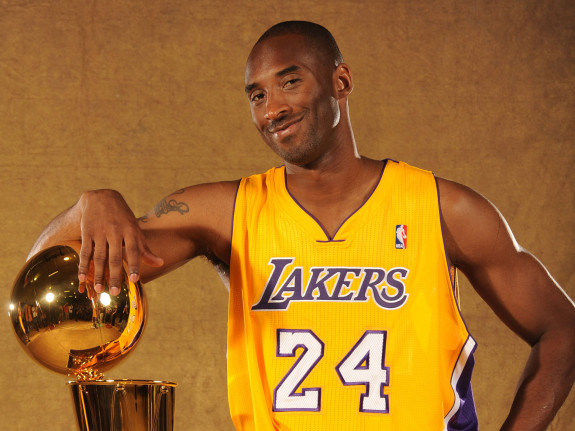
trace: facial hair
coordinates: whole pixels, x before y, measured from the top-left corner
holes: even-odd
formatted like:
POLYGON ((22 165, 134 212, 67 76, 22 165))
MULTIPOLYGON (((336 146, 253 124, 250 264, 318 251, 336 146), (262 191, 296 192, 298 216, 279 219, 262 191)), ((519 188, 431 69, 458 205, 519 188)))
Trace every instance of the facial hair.
POLYGON ((285 118, 279 121, 272 123, 267 130, 262 131, 262 135, 268 146, 287 163, 299 166, 304 166, 309 164, 322 155, 320 151, 323 143, 331 133, 339 123, 341 113, 336 99, 331 97, 330 106, 322 116, 331 116, 330 126, 327 131, 321 132, 317 125, 324 123, 321 118, 314 118, 314 121, 309 122, 309 110, 302 118, 302 129, 297 134, 285 137, 280 144, 273 138, 273 134, 269 131, 281 124, 289 122, 290 118, 285 118))

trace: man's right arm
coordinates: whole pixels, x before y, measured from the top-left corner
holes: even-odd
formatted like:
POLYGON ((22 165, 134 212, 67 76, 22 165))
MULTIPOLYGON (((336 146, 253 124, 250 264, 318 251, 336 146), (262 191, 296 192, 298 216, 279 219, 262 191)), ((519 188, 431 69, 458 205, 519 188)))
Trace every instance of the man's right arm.
POLYGON ((180 190, 164 198, 145 216, 137 219, 119 192, 111 190, 98 190, 84 193, 77 203, 56 217, 44 230, 32 248, 29 257, 52 245, 61 244, 76 244, 76 248, 80 247, 79 280, 83 284, 93 261, 95 290, 102 290, 105 272, 109 270, 109 283, 112 294, 120 283, 123 268, 122 261, 126 260, 131 281, 148 281, 176 268, 196 256, 210 254, 228 265, 231 248, 231 232, 234 200, 238 181, 196 185, 180 190))

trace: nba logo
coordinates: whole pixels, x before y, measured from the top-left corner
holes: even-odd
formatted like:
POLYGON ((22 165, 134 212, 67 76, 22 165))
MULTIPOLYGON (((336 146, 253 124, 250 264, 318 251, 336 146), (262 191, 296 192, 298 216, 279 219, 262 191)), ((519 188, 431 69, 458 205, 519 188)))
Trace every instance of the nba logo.
POLYGON ((395 240, 395 248, 398 249, 405 249, 406 247, 407 235, 407 226, 405 225, 396 225, 396 228, 395 233, 396 231, 395 240))

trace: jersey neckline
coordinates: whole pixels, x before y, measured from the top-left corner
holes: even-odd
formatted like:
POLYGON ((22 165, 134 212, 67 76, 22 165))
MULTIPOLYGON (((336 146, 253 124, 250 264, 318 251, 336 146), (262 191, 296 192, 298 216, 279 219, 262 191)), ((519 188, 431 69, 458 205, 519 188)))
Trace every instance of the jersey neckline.
POLYGON ((288 202, 291 205, 296 207, 311 221, 313 225, 320 228, 326 239, 316 239, 316 242, 321 243, 341 243, 346 241, 346 238, 338 238, 338 235, 346 223, 365 207, 372 197, 381 187, 388 162, 393 160, 389 159, 384 159, 382 168, 377 181, 375 185, 364 201, 344 219, 335 231, 333 237, 328 232, 317 218, 302 205, 299 202, 292 194, 289 189, 287 183, 287 174, 285 165, 281 166, 283 181, 278 181, 277 185, 281 187, 283 192, 289 197, 288 202))

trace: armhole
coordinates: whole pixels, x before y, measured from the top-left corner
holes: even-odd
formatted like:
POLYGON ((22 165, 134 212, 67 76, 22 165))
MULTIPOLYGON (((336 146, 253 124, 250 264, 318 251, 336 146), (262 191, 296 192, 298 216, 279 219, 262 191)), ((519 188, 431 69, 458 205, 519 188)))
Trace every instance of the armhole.
POLYGON ((434 178, 436 186, 437 199, 439 214, 439 219, 441 234, 442 246, 444 254, 447 274, 451 283, 452 293, 455 309, 461 322, 465 328, 469 338, 473 339, 471 333, 462 313, 460 299, 460 292, 458 278, 458 270, 452 263, 449 258, 446 248, 443 228, 442 217, 441 202, 437 177, 434 174, 434 178))

